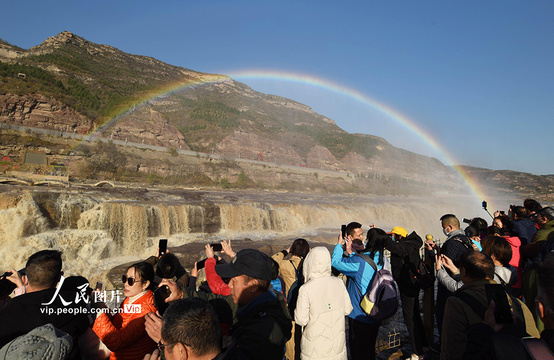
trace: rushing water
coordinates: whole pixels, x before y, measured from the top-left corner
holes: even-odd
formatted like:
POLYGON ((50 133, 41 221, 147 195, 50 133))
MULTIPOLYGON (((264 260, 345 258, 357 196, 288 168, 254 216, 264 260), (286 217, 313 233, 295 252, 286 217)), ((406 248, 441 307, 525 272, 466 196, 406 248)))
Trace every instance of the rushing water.
POLYGON ((168 238, 171 247, 189 243, 214 241, 221 238, 244 239, 267 242, 293 238, 301 236, 316 241, 330 243, 334 242, 340 225, 353 221, 361 222, 366 230, 371 223, 386 230, 399 225, 423 235, 430 233, 436 235, 442 234, 439 219, 443 213, 455 213, 460 217, 483 216, 477 204, 472 204, 469 197, 444 196, 435 198, 322 195, 255 192, 229 192, 215 191, 128 189, 124 191, 80 189, 47 190, 2 188, 7 191, 0 194, 0 257, 4 270, 23 267, 29 255, 46 247, 64 251, 64 269, 66 274, 81 274, 94 279, 115 265, 143 258, 154 253, 158 238, 168 238))

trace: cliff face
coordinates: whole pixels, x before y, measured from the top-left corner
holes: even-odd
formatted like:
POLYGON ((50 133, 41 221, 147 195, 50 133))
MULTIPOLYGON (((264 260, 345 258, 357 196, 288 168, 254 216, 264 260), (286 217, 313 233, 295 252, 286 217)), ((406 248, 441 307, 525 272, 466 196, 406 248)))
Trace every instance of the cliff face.
MULTIPOLYGON (((350 134, 338 127, 333 120, 315 112, 308 106, 289 99, 257 92, 246 85, 222 75, 205 74, 167 64, 150 57, 128 54, 108 45, 95 44, 69 32, 63 32, 26 51, 0 42, 0 72, 4 85, 0 90, 0 122, 44 129, 84 134, 96 131, 95 135, 121 141, 215 154, 230 158, 254 159, 285 165, 293 165, 314 169, 346 172, 355 174, 361 178, 381 179, 381 176, 414 180, 419 183, 432 183, 457 182, 449 168, 435 159, 398 149, 382 138, 361 134, 350 134)), ((137 169, 144 169, 148 167, 137 164, 137 169)))
POLYGON ((74 109, 53 98, 48 97, 38 94, 20 96, 8 93, 3 95, 0 94, 0 122, 10 124, 53 130, 57 130, 67 132, 75 132, 81 134, 85 134, 91 131, 94 126, 93 121, 75 111, 74 109))

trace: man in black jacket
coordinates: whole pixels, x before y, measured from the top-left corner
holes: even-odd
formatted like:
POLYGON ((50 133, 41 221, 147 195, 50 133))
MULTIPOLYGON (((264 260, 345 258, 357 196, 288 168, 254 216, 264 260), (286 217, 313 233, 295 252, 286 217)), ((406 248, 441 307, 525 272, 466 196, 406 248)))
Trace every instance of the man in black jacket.
MULTIPOLYGON (((463 254, 469 251, 473 251, 471 242, 466 236, 464 231, 460 229, 460 223, 456 216, 452 214, 445 214, 440 219, 444 234, 448 237, 447 238, 441 248, 440 252, 451 259, 456 267, 460 268, 460 260, 463 254)), ((437 294, 435 310, 435 315, 439 332, 439 335, 442 330, 442 326, 446 301, 452 293, 439 283, 437 287, 437 294)))
POLYGON ((73 346, 70 355, 70 359, 79 358, 78 337, 88 329, 90 322, 86 312, 85 299, 79 298, 79 294, 73 291, 62 291, 61 286, 55 288, 62 275, 62 265, 61 252, 54 250, 43 250, 32 255, 27 261, 23 281, 26 285, 26 293, 14 298, 4 307, 0 311, 0 348, 17 337, 25 334, 38 327, 49 323, 73 337, 73 346))
POLYGON ((216 265, 215 269, 217 274, 223 278, 230 278, 229 286, 233 302, 238 305, 235 322, 231 329, 231 336, 235 340, 239 357, 247 359, 267 359, 282 360, 285 353, 285 345, 291 336, 292 320, 284 302, 279 300, 276 294, 269 288, 272 275, 272 269, 271 258, 257 250, 245 249, 238 252, 232 263, 216 265))
POLYGON ((422 358, 424 353, 423 346, 427 345, 424 326, 420 315, 419 304, 419 293, 420 289, 417 284, 415 276, 419 259, 419 250, 422 246, 423 242, 419 235, 414 232, 408 235, 407 231, 403 228, 397 226, 392 229, 390 233, 392 237, 386 241, 385 248, 391 252, 390 258, 392 274, 397 284, 399 289, 402 306, 404 321, 409 333, 412 350, 412 354, 411 359, 416 360, 422 358))

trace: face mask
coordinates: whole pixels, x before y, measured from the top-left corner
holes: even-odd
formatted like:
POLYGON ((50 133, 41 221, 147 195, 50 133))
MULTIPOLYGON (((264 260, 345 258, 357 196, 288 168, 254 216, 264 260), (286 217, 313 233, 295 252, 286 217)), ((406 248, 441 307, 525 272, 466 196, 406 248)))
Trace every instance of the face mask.
POLYGON ((448 236, 449 234, 445 228, 443 228, 443 232, 445 236, 448 236))

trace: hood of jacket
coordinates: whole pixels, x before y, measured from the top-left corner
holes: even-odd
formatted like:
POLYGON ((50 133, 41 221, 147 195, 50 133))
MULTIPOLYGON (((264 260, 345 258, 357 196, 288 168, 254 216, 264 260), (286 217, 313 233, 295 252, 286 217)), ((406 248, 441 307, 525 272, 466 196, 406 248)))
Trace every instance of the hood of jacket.
POLYGON ((419 250, 423 245, 423 241, 419 235, 414 231, 411 232, 405 239, 401 240, 404 243, 408 244, 413 248, 419 252, 419 250))
POLYGON ((316 247, 311 249, 304 260, 303 267, 303 275, 306 282, 312 279, 324 277, 331 275, 331 257, 329 252, 326 247, 316 247))

